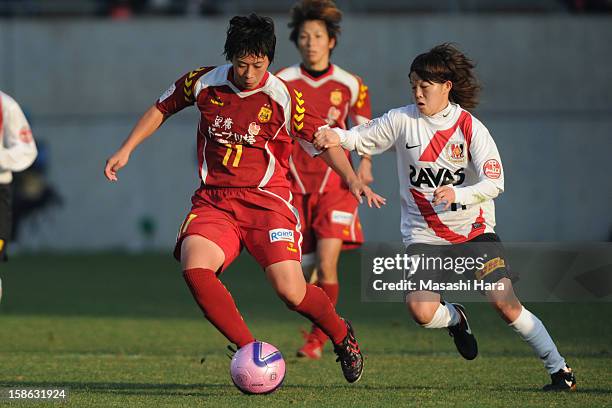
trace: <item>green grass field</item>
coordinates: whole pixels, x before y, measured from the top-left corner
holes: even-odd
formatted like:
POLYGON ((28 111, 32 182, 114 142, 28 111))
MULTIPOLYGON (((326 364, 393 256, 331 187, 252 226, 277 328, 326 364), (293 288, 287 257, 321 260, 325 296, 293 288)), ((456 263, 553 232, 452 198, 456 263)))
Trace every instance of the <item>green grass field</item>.
MULTIPOLYGON (((544 394, 538 389, 550 379, 528 347, 484 304, 467 304, 473 329, 479 341, 480 356, 470 363, 459 357, 446 331, 421 329, 410 321, 401 303, 360 303, 358 254, 342 255, 340 313, 352 320, 366 358, 364 376, 357 385, 346 384, 329 345, 322 361, 304 362, 293 356, 302 341, 299 330, 308 328, 306 321, 286 308, 270 289, 261 270, 247 257, 241 257, 222 277, 256 337, 276 345, 287 359, 287 374, 283 388, 268 396, 244 396, 231 384, 225 346, 229 343, 203 318, 182 279, 178 265, 167 255, 152 254, 139 256, 110 254, 59 256, 19 256, 0 268, 5 293, 0 308, 0 387, 66 387, 70 389, 69 406, 82 407, 267 406, 522 406, 612 406, 612 304, 531 303, 528 307, 542 319, 575 370, 580 384, 576 393, 544 394)), ((9 406, 40 405, 4 401, 0 403, 9 406)))

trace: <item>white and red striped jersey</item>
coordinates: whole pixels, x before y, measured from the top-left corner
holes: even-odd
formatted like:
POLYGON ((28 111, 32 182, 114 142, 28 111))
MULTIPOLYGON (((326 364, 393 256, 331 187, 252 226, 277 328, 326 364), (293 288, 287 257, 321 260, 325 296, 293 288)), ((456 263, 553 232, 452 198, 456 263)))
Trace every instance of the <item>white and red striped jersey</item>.
POLYGON ((364 154, 378 154, 394 146, 397 161, 401 200, 401 232, 405 245, 416 243, 441 244, 455 244, 469 240, 483 233, 494 232, 495 222, 495 211, 493 199, 504 190, 504 176, 500 157, 495 143, 486 127, 476 118, 458 105, 451 103, 447 108, 433 116, 422 115, 415 104, 391 110, 381 117, 349 130, 338 130, 343 147, 364 154), (456 195, 455 203, 445 212, 443 203, 435 207, 432 203, 434 190, 443 185, 452 185, 456 195))
POLYGON ((29 167, 34 161, 37 155, 37 151, 30 127, 24 114, 16 101, 8 95, 0 91, 0 184, 9 184, 12 180, 12 172, 22 171, 29 167))
MULTIPOLYGON (((314 105, 329 126, 347 129, 349 119, 353 126, 364 123, 371 118, 370 98, 368 88, 359 77, 348 72, 336 65, 331 64, 328 70, 320 76, 314 77, 309 74, 300 63, 279 70, 275 75, 301 91, 310 104, 314 105)), ((293 149, 290 165, 292 186, 293 193, 320 193, 348 188, 338 175, 320 158, 314 158, 297 143, 293 149)), ((347 151, 347 156, 350 161, 350 156, 347 151)))
POLYGON ((253 90, 240 90, 232 81, 233 72, 231 64, 217 67, 203 67, 183 75, 158 99, 156 106, 165 116, 169 116, 189 106, 195 105, 201 114, 197 132, 197 147, 200 177, 203 185, 214 187, 291 187, 287 177, 292 146, 292 136, 296 138, 311 155, 318 152, 311 143, 315 130, 327 125, 305 96, 297 89, 288 85, 270 73, 266 73, 260 84, 253 90))

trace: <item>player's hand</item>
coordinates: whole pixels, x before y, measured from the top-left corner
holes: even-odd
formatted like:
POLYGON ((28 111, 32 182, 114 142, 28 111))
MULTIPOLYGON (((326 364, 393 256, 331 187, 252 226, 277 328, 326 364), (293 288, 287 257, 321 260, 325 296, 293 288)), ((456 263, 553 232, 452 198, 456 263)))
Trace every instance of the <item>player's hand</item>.
POLYGON ((438 205, 444 202, 446 203, 443 209, 445 212, 455 200, 455 193, 453 188, 447 185, 437 188, 434 192, 434 198, 432 202, 434 206, 438 205))
POLYGON ((315 131, 313 143, 314 147, 320 150, 325 150, 331 147, 340 146, 340 138, 338 134, 329 127, 319 129, 316 133, 315 131))
POLYGON ((118 170, 125 166, 129 162, 130 153, 120 150, 114 154, 106 161, 106 165, 104 170, 104 174, 109 181, 117 181, 118 179, 116 174, 118 170))
POLYGON ((365 196, 369 207, 375 206, 376 208, 380 208, 381 206, 386 204, 386 199, 383 197, 377 194, 370 188, 362 182, 359 178, 355 178, 353 181, 349 182, 349 189, 351 192, 357 199, 360 204, 363 203, 362 196, 365 196))
POLYGON ((374 181, 372 173, 372 165, 371 160, 368 155, 367 159, 364 155, 361 160, 359 167, 357 171, 357 175, 362 182, 367 185, 371 184, 374 181))

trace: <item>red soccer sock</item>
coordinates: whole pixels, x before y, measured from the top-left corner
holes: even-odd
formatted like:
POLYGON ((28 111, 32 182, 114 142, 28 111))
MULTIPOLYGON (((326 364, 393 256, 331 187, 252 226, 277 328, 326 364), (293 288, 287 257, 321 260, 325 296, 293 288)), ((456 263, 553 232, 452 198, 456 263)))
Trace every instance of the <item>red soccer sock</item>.
POLYGON ((208 320, 231 342, 241 347, 253 341, 254 338, 240 314, 230 293, 217 277, 214 271, 209 269, 197 268, 185 270, 183 273, 184 278, 194 298, 208 320))
MULTIPOLYGON (((317 282, 316 285, 322 289, 331 301, 332 305, 336 306, 339 293, 339 283, 327 283, 317 282)), ((316 338, 323 344, 327 341, 328 337, 317 325, 313 324, 310 335, 316 338)))
POLYGON ((334 344, 340 344, 347 334, 347 329, 346 325, 336 312, 329 298, 322 289, 311 284, 307 284, 305 297, 298 306, 294 308, 297 312, 306 317, 319 327, 331 339, 334 344))

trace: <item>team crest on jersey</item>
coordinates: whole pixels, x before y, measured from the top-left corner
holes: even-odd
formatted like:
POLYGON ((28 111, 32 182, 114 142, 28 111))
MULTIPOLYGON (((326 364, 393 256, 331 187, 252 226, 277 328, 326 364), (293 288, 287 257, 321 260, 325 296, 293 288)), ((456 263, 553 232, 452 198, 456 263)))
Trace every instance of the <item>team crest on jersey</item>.
POLYGON ((465 146, 463 142, 454 143, 450 142, 446 149, 448 159, 452 162, 463 162, 465 158, 465 146))
POLYGON ((266 104, 262 106, 257 116, 260 123, 265 123, 270 121, 272 114, 272 110, 270 106, 266 104))
POLYGON ((340 105, 342 102, 342 91, 337 89, 330 92, 330 102, 334 105, 340 105))

